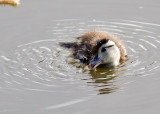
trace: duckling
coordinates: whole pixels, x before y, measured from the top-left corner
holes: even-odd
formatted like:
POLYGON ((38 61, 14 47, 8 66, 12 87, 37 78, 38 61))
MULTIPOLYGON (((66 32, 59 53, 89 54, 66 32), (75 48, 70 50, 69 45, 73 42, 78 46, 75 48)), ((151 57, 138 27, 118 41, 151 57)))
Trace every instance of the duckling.
POLYGON ((0 0, 0 5, 12 5, 10 6, 17 7, 19 5, 19 1, 21 0, 0 0))
POLYGON ((127 52, 125 48, 125 47, 120 39, 106 32, 98 31, 95 30, 84 34, 84 35, 78 37, 76 41, 74 42, 69 42, 61 43, 59 44, 63 47, 72 49, 74 58, 80 60, 80 62, 88 65, 88 68, 92 70, 97 68, 100 65, 109 67, 110 66, 117 66, 123 63, 128 60, 127 52))

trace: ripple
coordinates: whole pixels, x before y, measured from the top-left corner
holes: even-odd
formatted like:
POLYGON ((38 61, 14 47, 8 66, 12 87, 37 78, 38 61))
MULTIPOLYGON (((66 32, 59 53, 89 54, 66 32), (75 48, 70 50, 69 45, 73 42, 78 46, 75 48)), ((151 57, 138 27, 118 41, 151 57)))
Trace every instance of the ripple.
MULTIPOLYGON (((105 21, 95 20, 87 21, 75 19, 67 19, 63 20, 58 20, 54 21, 49 31, 53 35, 53 39, 42 40, 20 45, 17 48, 11 55, 0 55, 0 62, 2 67, 2 71, 1 73, 6 76, 1 77, 2 83, 1 86, 4 87, 11 87, 16 88, 22 90, 43 91, 54 92, 52 89, 58 88, 65 85, 71 84, 81 83, 80 80, 85 82, 87 85, 87 87, 93 87, 94 90, 98 91, 98 94, 106 94, 111 93, 116 91, 120 88, 117 84, 118 77, 133 76, 146 77, 154 74, 154 72, 160 69, 160 56, 159 51, 160 47, 159 30, 160 25, 158 24, 128 20, 111 20, 105 21), (59 42, 72 41, 78 36, 83 34, 91 30, 96 30, 108 31, 112 33, 116 36, 122 39, 126 45, 128 52, 129 57, 129 61, 118 67, 114 68, 101 68, 94 71, 89 71, 85 65, 80 64, 70 56, 71 52, 68 50, 61 48, 58 44, 59 42), (21 87, 18 86, 21 85, 21 87)), ((124 85, 130 82, 135 82, 131 80, 128 82, 124 82, 124 85)), ((85 89, 86 86, 78 86, 81 88, 85 89)))
POLYGON ((65 103, 52 106, 46 107, 45 110, 55 109, 67 106, 73 105, 77 103, 82 102, 88 100, 85 98, 81 99, 78 99, 70 101, 65 103))

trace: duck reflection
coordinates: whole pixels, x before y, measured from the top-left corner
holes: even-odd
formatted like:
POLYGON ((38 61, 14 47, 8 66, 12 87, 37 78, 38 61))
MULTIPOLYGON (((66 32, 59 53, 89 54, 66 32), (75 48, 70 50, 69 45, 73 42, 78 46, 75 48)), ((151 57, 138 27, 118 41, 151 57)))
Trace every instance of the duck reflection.
POLYGON ((108 94, 116 91, 119 89, 117 85, 114 83, 116 83, 116 79, 120 74, 120 67, 122 67, 124 66, 110 67, 101 66, 99 67, 94 70, 90 70, 85 66, 87 65, 82 64, 78 64, 80 63, 72 59, 69 63, 71 64, 78 69, 82 69, 82 73, 88 74, 92 77, 91 78, 85 79, 82 80, 86 80, 88 85, 93 87, 96 88, 96 92, 98 89, 98 94, 100 95, 104 94, 108 94))
POLYGON ((97 94, 108 94, 116 91, 119 88, 115 85, 116 79, 116 78, 118 75, 118 67, 114 68, 116 67, 112 67, 108 68, 104 67, 103 68, 99 68, 95 70, 97 71, 89 71, 89 74, 92 76, 90 81, 88 82, 87 83, 92 86, 93 86, 98 89, 99 93, 97 94))

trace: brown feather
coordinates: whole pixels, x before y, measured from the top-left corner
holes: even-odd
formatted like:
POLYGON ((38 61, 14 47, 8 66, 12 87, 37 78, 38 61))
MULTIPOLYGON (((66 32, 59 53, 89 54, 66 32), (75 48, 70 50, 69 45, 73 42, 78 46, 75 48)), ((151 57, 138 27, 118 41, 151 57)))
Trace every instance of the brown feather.
MULTIPOLYGON (((89 32, 79 37, 78 37, 76 42, 72 43, 69 44, 73 46, 68 46, 73 49, 73 54, 75 58, 79 59, 83 58, 83 56, 87 58, 86 63, 88 64, 90 60, 92 57, 93 56, 97 54, 98 52, 99 47, 101 47, 101 45, 105 43, 109 40, 114 41, 118 48, 119 48, 121 57, 120 58, 120 64, 128 60, 128 58, 126 50, 121 40, 118 38, 108 33, 99 31, 93 31, 89 32)), ((64 45, 66 45, 65 42, 64 45)))

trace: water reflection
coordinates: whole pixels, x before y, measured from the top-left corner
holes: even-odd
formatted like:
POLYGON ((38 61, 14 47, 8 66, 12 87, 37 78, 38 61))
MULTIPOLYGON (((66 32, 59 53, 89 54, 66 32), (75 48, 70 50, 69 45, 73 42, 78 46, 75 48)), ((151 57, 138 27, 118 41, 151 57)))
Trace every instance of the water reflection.
POLYGON ((97 70, 95 71, 90 71, 89 74, 90 75, 92 76, 92 81, 88 82, 87 83, 91 86, 93 86, 99 91, 98 94, 108 94, 113 92, 117 90, 118 88, 119 87, 115 84, 116 78, 116 77, 120 76, 117 74, 119 74, 118 72, 118 68, 108 68, 102 67, 104 68, 100 67, 102 68, 97 68, 97 70))
MULTIPOLYGON (((116 77, 120 76, 119 74, 120 66, 118 67, 107 67, 101 66, 94 70, 89 70, 87 66, 85 64, 81 64, 77 59, 77 61, 73 59, 71 59, 73 60, 68 63, 74 66, 72 67, 76 67, 77 69, 81 69, 82 73, 86 74, 87 75, 91 77, 83 79, 81 80, 86 80, 87 85, 90 86, 91 86, 96 89, 97 92, 98 90, 98 94, 108 94, 114 92, 118 89, 118 85, 117 87, 115 83, 116 81, 116 77)), ((70 55, 69 57, 71 57, 70 55)))

